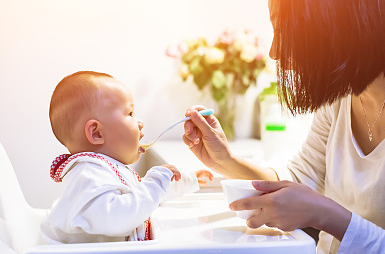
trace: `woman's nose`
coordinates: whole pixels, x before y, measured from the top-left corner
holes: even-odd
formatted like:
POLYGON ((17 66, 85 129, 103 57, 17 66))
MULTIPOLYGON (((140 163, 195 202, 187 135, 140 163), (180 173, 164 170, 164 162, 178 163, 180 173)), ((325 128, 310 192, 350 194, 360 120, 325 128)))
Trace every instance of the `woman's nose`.
POLYGON ((276 36, 274 36, 270 49, 269 54, 270 58, 274 60, 278 60, 279 59, 278 54, 278 45, 276 36))

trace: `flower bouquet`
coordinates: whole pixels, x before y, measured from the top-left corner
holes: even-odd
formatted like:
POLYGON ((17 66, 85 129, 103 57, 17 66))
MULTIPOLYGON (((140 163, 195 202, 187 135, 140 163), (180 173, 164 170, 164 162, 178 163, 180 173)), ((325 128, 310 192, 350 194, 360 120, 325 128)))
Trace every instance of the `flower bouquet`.
POLYGON ((251 85, 256 85, 257 79, 261 71, 265 68, 266 60, 259 43, 259 38, 247 31, 232 31, 226 30, 218 37, 214 43, 209 43, 207 39, 203 38, 199 38, 192 40, 187 40, 180 44, 175 48, 168 48, 166 52, 168 56, 177 58, 181 60, 179 68, 180 75, 185 82, 190 76, 200 91, 207 87, 211 92, 212 97, 218 105, 218 112, 217 116, 229 140, 234 138, 235 95, 244 94, 251 85))

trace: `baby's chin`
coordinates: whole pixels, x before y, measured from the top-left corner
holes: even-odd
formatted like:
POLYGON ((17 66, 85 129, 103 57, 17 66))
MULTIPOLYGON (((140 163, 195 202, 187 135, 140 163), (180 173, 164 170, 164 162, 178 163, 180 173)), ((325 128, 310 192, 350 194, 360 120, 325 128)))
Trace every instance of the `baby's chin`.
POLYGON ((146 153, 145 149, 141 148, 143 147, 138 147, 137 153, 135 157, 136 158, 132 158, 131 156, 131 160, 129 164, 133 164, 139 161, 141 155, 146 153))
POLYGON ((128 165, 133 164, 139 161, 141 155, 145 153, 145 152, 146 151, 142 148, 138 148, 137 153, 135 155, 131 155, 129 158, 125 158, 123 163, 123 164, 128 165), (145 151, 143 153, 142 149, 145 151))

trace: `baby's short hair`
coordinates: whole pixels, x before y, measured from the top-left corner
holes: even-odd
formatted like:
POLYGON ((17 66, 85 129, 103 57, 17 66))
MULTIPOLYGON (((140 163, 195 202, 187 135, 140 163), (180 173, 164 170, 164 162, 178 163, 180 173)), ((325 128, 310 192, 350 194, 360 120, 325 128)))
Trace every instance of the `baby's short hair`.
POLYGON ((49 114, 52 130, 57 139, 58 139, 64 146, 70 137, 74 126, 78 120, 85 111, 89 111, 97 104, 101 94, 97 82, 94 82, 95 78, 113 78, 110 74, 88 71, 80 71, 67 76, 60 81, 56 87, 52 95, 50 105, 49 114))

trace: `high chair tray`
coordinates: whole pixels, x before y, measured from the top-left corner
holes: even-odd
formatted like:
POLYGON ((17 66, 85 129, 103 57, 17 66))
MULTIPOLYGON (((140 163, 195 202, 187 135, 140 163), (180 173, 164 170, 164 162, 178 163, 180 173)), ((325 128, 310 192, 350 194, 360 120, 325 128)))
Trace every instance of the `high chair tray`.
POLYGON ((27 254, 68 253, 173 253, 232 253, 243 254, 250 253, 257 254, 261 253, 268 254, 289 253, 316 254, 315 241, 301 230, 287 232, 265 226, 255 229, 247 228, 245 220, 236 217, 234 212, 230 211, 222 193, 194 193, 175 200, 164 203, 151 215, 155 240, 140 242, 87 243, 81 244, 45 245, 34 248, 27 254))

